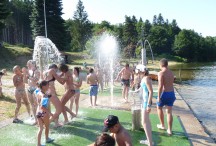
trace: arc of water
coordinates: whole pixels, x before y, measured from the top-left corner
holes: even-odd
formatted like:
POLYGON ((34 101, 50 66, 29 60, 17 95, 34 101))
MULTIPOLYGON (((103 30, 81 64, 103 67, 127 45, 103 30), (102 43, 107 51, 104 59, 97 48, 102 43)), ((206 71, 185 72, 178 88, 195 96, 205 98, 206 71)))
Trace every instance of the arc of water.
MULTIPOLYGON (((152 57, 152 64, 154 61, 153 52, 150 44, 148 40, 145 40, 144 43, 144 51, 145 49, 146 51, 145 46, 147 42, 150 47, 150 49, 152 57)), ((146 56, 145 57, 146 59, 146 56)))

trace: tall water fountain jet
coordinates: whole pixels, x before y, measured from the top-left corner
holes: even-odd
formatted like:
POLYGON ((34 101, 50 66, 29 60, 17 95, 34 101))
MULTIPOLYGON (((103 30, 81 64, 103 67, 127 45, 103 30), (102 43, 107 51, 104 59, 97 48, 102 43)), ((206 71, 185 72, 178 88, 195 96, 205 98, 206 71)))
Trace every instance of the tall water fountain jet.
POLYGON ((49 65, 54 63, 57 64, 64 62, 64 58, 61 55, 61 54, 53 42, 49 39, 42 36, 38 36, 37 38, 36 36, 35 42, 33 56, 33 60, 37 62, 36 63, 37 67, 39 67, 41 73, 46 70, 47 70, 49 65))
POLYGON ((109 63, 109 67, 106 68, 109 68, 110 72, 109 71, 110 77, 110 86, 111 102, 113 105, 113 96, 114 84, 113 86, 114 80, 114 62, 117 58, 118 52, 118 42, 116 38, 112 35, 105 32, 105 33, 102 34, 100 38, 96 44, 97 44, 97 48, 98 60, 99 66, 103 66, 108 64, 106 63, 109 63))
POLYGON ((149 46, 150 52, 151 50, 152 64, 154 62, 154 58, 152 49, 150 44, 148 40, 146 39, 145 38, 144 34, 144 30, 142 27, 141 37, 141 41, 140 39, 137 45, 138 47, 141 43, 142 48, 141 52, 142 64, 146 66, 147 64, 147 59, 146 48, 146 44, 150 45, 149 46))

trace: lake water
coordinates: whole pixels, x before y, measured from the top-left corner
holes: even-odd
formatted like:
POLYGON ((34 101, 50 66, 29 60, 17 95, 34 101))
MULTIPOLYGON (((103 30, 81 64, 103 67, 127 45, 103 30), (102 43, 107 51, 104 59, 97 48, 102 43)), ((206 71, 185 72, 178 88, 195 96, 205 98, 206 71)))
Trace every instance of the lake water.
POLYGON ((204 126, 207 130, 210 135, 215 139, 216 139, 216 61, 215 63, 197 64, 193 63, 191 64, 187 64, 172 66, 170 67, 175 74, 178 80, 183 82, 176 86, 177 90, 179 93, 190 106, 193 111, 198 119, 204 126), (181 75, 181 80, 180 78, 181 75))

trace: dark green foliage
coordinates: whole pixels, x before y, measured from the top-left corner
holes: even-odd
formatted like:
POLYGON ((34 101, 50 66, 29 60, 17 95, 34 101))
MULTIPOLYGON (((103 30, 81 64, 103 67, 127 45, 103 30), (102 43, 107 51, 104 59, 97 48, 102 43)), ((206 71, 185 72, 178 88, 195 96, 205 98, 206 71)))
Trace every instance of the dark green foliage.
MULTIPOLYGON (((9 9, 9 4, 8 0, 1 0, 0 3, 0 33, 3 28, 4 28, 5 24, 6 20, 5 22, 6 19, 10 14, 11 13, 9 9)), ((1 40, 1 36, 0 38, 1 40)))
POLYGON ((124 56, 127 56, 130 58, 130 57, 134 57, 135 52, 135 48, 131 46, 136 46, 136 45, 138 41, 138 34, 136 24, 137 26, 137 20, 135 16, 132 16, 132 18, 128 16, 125 16, 125 20, 123 30, 123 40, 122 40, 124 48, 125 48, 124 51, 124 56), (127 55, 125 55, 126 53, 127 55), (129 57, 128 55, 130 55, 129 57), (126 51, 128 52, 125 52, 126 51))
POLYGON ((171 48, 168 48, 169 43, 168 38, 169 40, 169 35, 167 30, 165 30, 167 29, 161 26, 153 26, 150 30, 150 34, 148 38, 149 41, 152 47, 152 49, 155 55, 156 54, 169 53, 171 52, 171 48))
POLYGON ((185 58, 189 61, 213 61, 215 60, 216 52, 216 42, 214 38, 212 37, 208 37, 204 38, 197 33, 192 30, 186 30, 184 29, 177 35, 174 44, 173 51, 179 56, 185 58))
POLYGON ((77 9, 74 14, 74 20, 72 21, 71 30, 72 41, 71 42, 72 50, 75 51, 81 51, 85 50, 85 45, 87 41, 92 35, 92 25, 90 21, 88 19, 88 15, 86 11, 84 9, 83 2, 80 0, 79 0, 77 5, 77 9))
MULTIPOLYGON (((48 38, 50 38, 55 44, 59 50, 63 50, 67 49, 67 35, 66 30, 65 23, 62 17, 60 16, 63 14, 62 11, 62 0, 46 0, 46 12, 47 32, 48 38)), ((36 0, 34 1, 33 10, 31 16, 31 21, 32 21, 31 26, 32 28, 33 38, 34 40, 36 36, 45 36, 45 32, 44 7, 44 0, 36 0)))
POLYGON ((32 9, 32 1, 30 0, 24 0, 26 1, 18 0, 11 0, 10 3, 10 10, 12 11, 12 15, 9 16, 11 17, 8 17, 5 29, 3 31, 3 41, 7 42, 11 44, 21 44, 31 46, 33 46, 33 42, 31 37, 32 33, 31 32, 29 14, 31 13, 32 9))
POLYGON ((173 50, 177 55, 187 59, 190 61, 196 58, 197 57, 198 57, 199 40, 200 36, 195 32, 191 30, 185 30, 185 29, 183 30, 177 35, 175 39, 174 46, 173 50))
POLYGON ((123 31, 123 41, 125 46, 130 45, 132 43, 134 46, 137 43, 138 35, 136 28, 137 21, 135 17, 136 16, 132 16, 132 18, 128 16, 125 16, 125 19, 123 31))

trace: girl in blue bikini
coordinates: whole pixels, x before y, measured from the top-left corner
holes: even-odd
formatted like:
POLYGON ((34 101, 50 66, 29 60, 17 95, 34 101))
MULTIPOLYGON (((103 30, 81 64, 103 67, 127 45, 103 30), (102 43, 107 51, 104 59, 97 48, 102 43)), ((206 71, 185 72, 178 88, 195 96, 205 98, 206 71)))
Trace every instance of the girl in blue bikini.
POLYGON ((36 114, 37 119, 39 127, 39 130, 37 135, 38 139, 37 146, 42 146, 41 143, 41 137, 43 130, 44 125, 45 127, 45 131, 46 143, 50 143, 54 141, 54 139, 49 138, 49 128, 50 122, 49 120, 50 116, 53 116, 49 109, 49 102, 51 96, 46 94, 46 93, 49 88, 49 84, 48 82, 43 80, 44 81, 39 82, 38 85, 40 89, 40 90, 37 95, 38 95, 37 98, 38 106, 36 114))

